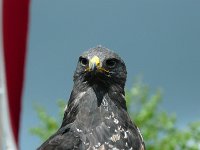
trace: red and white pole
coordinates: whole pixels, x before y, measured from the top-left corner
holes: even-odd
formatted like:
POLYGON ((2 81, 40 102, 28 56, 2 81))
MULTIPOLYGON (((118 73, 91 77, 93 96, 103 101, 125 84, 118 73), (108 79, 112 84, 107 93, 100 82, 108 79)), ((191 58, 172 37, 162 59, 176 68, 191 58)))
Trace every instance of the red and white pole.
POLYGON ((0 0, 0 9, 1 13, 0 22, 0 78, 0 109, 0 121, 3 127, 3 134, 1 131, 2 136, 0 135, 3 139, 2 143, 6 149, 15 150, 19 148, 19 137, 20 117, 22 98, 24 75, 25 62, 27 45, 27 39, 29 11, 29 6, 30 0, 0 0))
POLYGON ((7 90, 5 81, 5 71, 3 59, 3 55, 2 46, 0 49, 0 125, 1 130, 0 135, 0 150, 17 150, 17 147, 12 130, 10 119, 10 115, 9 111, 8 102, 7 90))

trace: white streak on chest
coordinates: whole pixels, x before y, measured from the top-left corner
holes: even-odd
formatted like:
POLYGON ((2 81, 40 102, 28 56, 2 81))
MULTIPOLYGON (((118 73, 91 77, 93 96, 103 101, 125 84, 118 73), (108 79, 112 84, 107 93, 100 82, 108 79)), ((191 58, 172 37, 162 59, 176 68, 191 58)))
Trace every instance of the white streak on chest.
POLYGON ((114 134, 111 138, 112 141, 115 142, 119 140, 120 140, 120 135, 118 134, 114 134))
POLYGON ((115 118, 114 119, 114 123, 117 124, 119 123, 119 120, 115 118))
MULTIPOLYGON (((87 92, 80 92, 76 97, 74 100, 74 104, 76 105, 79 101, 85 94, 87 92)), ((67 106, 69 105, 66 105, 64 109, 65 112, 67 110, 67 106)))

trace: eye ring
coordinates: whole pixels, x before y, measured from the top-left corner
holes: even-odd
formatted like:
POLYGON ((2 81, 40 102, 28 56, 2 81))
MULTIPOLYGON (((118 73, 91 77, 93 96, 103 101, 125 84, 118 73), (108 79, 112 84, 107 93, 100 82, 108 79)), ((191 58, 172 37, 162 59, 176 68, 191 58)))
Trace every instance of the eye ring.
POLYGON ((80 56, 79 61, 82 66, 86 66, 88 63, 88 59, 83 57, 81 57, 80 56))
POLYGON ((107 60, 106 61, 106 66, 110 68, 114 68, 116 66, 117 62, 117 60, 115 59, 109 59, 107 60))

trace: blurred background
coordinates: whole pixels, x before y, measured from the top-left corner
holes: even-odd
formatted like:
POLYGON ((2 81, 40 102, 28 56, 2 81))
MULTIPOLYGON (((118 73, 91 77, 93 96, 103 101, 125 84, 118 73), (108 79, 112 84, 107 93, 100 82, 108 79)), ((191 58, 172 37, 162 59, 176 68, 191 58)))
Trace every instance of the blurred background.
POLYGON ((27 57, 25 82, 23 98, 23 106, 20 133, 20 150, 35 149, 42 143, 39 137, 30 134, 30 128, 38 126, 41 122, 37 115, 34 105, 39 105, 44 107, 50 116, 56 117, 59 110, 56 101, 61 98, 67 103, 73 84, 72 78, 78 58, 83 51, 100 44, 116 52, 123 58, 126 63, 128 72, 128 78, 126 88, 131 89, 135 79, 139 76, 143 78, 143 82, 154 91, 161 88, 163 100, 160 105, 161 110, 165 110, 168 114, 175 113, 177 118, 175 126, 179 129, 184 129, 188 123, 200 120, 200 111, 199 107, 200 103, 200 68, 200 1, 196 0, 170 0, 166 1, 152 0, 133 1, 109 0, 94 1, 90 0, 79 1, 53 0, 32 0, 30 7, 30 15, 28 49, 27 57))

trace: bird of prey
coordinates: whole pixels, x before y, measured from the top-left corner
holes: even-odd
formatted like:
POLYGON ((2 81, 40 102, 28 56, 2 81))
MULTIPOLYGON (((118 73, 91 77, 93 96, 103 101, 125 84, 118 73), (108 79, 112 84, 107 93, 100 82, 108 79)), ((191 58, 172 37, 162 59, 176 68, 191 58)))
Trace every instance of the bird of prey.
POLYGON ((114 52, 101 46, 89 49, 80 56, 78 62, 74 75, 74 85, 67 106, 65 110, 62 124, 58 131, 39 147, 38 150, 145 150, 144 142, 139 130, 135 124, 131 120, 127 112, 124 88, 127 75, 126 67, 124 61, 114 52))

